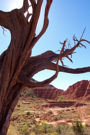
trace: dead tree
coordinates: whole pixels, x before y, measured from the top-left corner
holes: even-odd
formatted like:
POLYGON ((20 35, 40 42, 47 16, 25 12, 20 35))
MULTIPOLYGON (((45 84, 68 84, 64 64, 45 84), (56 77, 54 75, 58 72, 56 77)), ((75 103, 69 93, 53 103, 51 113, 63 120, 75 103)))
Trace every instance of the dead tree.
POLYGON ((11 33, 11 41, 9 46, 7 50, 0 55, 0 135, 6 135, 9 125, 11 115, 15 107, 21 92, 24 87, 27 86, 31 88, 39 87, 47 85, 57 77, 59 71, 60 72, 64 72, 76 74, 81 73, 90 72, 90 67, 81 68, 73 69, 65 67, 63 63, 63 58, 68 58, 72 63, 72 59, 69 56, 73 54, 76 48, 79 47, 84 46, 83 43, 88 42, 86 43, 90 44, 90 42, 86 40, 85 40, 81 37, 78 41, 76 37, 73 39, 75 43, 73 47, 66 49, 67 40, 63 41, 65 42, 60 44, 62 44, 62 48, 59 55, 51 51, 48 51, 38 56, 32 57, 31 58, 32 50, 35 45, 45 32, 47 28, 49 23, 48 16, 52 0, 47 0, 46 6, 45 9, 44 20, 42 29, 38 35, 35 35, 38 22, 40 16, 41 8, 43 1, 44 0, 37 0, 37 2, 34 0, 29 0, 31 4, 31 5, 28 4, 28 0, 24 0, 23 2, 23 6, 21 9, 17 9, 13 10, 10 12, 6 12, 0 11, 0 25, 8 29, 11 33), (54 70, 55 74, 50 78, 49 78, 44 81, 40 82, 36 82, 32 79, 35 74, 40 71, 44 70, 45 69, 54 70), (28 11, 29 6, 32 6, 32 14, 28 13, 26 17, 24 15, 25 12, 28 11), (60 59, 61 63, 61 66, 57 64, 60 59), (29 22, 29 17, 31 17, 30 21, 29 22), (55 65, 55 62, 52 61, 57 61, 55 65))

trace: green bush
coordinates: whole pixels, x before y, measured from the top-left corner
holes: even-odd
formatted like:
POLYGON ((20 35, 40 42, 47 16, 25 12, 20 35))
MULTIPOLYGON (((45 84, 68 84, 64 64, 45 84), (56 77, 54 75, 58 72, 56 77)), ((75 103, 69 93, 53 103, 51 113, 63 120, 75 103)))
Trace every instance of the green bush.
POLYGON ((24 135, 29 135, 29 133, 28 128, 29 128, 27 124, 23 124, 25 125, 20 125, 22 126, 18 127, 19 132, 24 135))
POLYGON ((56 128, 56 132, 59 134, 57 135, 61 134, 61 126, 59 124, 56 128))
POLYGON ((26 112, 26 115, 29 116, 30 114, 30 112, 26 112))
POLYGON ((21 94, 20 96, 23 97, 30 97, 35 98, 36 97, 32 89, 28 89, 30 90, 24 90, 21 94))
POLYGON ((42 123, 40 124, 42 125, 36 124, 31 130, 31 132, 33 132, 37 135, 39 135, 51 133, 53 132, 53 126, 44 122, 42 123))
POLYGON ((84 135, 84 127, 83 127, 81 122, 77 120, 74 124, 73 122, 72 128, 75 134, 76 135, 84 135))
POLYGON ((53 120, 56 121, 61 119, 62 117, 62 115, 60 113, 56 115, 53 115, 53 120))
POLYGON ((36 124, 36 122, 35 118, 31 118, 29 124, 30 122, 30 125, 36 124))

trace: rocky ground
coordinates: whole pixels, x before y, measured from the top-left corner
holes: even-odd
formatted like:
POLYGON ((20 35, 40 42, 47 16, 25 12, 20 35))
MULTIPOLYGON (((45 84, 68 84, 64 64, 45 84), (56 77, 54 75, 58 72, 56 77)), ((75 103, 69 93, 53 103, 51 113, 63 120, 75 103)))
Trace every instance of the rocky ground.
MULTIPOLYGON (((87 135, 89 135, 90 129, 90 102, 86 102, 70 101, 60 101, 60 102, 56 100, 49 100, 38 98, 33 98, 29 97, 27 98, 21 98, 18 103, 12 116, 11 120, 11 124, 8 135, 10 135, 11 131, 10 129, 16 130, 16 131, 15 135, 32 135, 30 130, 37 125, 40 125, 41 123, 45 123, 48 125, 52 125, 53 127, 53 129, 59 126, 61 126, 62 133, 63 131, 65 135, 74 135, 74 134, 71 127, 73 126, 71 125, 77 121, 80 121, 83 125, 84 123, 85 131, 86 133, 87 131, 87 135), (27 130, 29 132, 26 134, 27 130), (70 133, 67 133, 67 131, 69 132, 70 130, 70 133), (68 107, 67 105, 68 103, 68 107)), ((51 133, 50 135, 52 135, 51 133)), ((58 133, 57 135, 59 135, 58 133)))
POLYGON ((84 81, 86 80, 79 82, 69 87, 64 93, 62 89, 61 91, 50 85, 42 89, 43 88, 32 90, 27 90, 23 92, 17 105, 15 109, 11 118, 9 132, 8 130, 8 135, 55 135, 90 135, 90 99, 89 101, 90 93, 90 81, 84 81))

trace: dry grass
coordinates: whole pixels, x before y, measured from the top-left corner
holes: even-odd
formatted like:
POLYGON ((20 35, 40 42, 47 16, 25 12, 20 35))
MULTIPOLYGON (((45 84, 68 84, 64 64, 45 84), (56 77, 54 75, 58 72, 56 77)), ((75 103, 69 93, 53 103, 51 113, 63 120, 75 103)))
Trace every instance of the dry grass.
MULTIPOLYGON (((89 105, 85 106, 77 107, 68 107, 63 108, 57 107, 53 108, 55 107, 50 108, 48 107, 42 107, 42 104, 48 102, 48 100, 41 99, 35 98, 21 98, 19 101, 18 105, 16 107, 14 112, 12 116, 11 123, 9 130, 7 135, 22 135, 21 130, 21 129, 24 130, 24 127, 27 127, 28 129, 29 130, 35 122, 38 123, 40 123, 42 121, 46 121, 46 123, 51 124, 54 126, 54 124, 57 125, 59 124, 62 125, 62 123, 68 125, 72 125, 72 121, 76 120, 78 117, 81 121, 86 120, 87 120, 87 123, 85 123, 89 126, 90 124, 89 117, 90 119, 90 107, 89 105), (61 121, 65 121, 64 123, 61 121)), ((88 133, 86 134, 89 135, 90 130, 90 127, 86 127, 85 128, 88 133), (89 129, 86 129, 87 128, 89 129)), ((68 131, 72 133, 72 135, 73 135, 71 128, 70 131, 68 131)), ((71 135, 70 133, 67 135, 71 135)))
POLYGON ((7 135, 21 135, 17 132, 19 131, 15 131, 17 130, 11 125, 10 125, 7 135))

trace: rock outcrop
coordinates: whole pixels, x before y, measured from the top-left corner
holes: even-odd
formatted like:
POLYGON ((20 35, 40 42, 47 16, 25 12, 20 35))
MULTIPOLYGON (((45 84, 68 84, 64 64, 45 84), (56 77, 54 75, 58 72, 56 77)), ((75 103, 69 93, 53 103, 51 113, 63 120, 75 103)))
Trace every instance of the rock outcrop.
POLYGON ((63 90, 58 89, 51 85, 49 85, 45 87, 36 88, 35 87, 34 92, 37 97, 49 99, 54 99, 58 97, 58 95, 62 95, 63 91, 63 90))
POLYGON ((73 106, 78 107, 86 105, 87 104, 81 103, 79 103, 75 101, 64 101, 60 102, 50 102, 42 104, 42 107, 63 107, 61 108, 69 107, 73 106))
POLYGON ((64 92, 64 96, 69 98, 72 99, 85 99, 86 100, 90 98, 90 81, 86 80, 81 80, 83 81, 80 81, 76 83, 71 86, 64 92))
POLYGON ((60 89, 58 89, 51 85, 49 85, 45 87, 36 88, 35 87, 34 92, 37 97, 49 99, 55 99, 59 96, 64 95, 65 98, 74 99, 89 100, 90 100, 90 81, 86 80, 81 80, 83 81, 80 81, 76 83, 71 86, 65 91, 64 91, 60 89))
POLYGON ((88 99, 86 100, 90 100, 90 80, 89 83, 88 83, 86 91, 83 98, 88 99))

